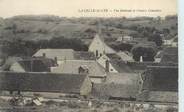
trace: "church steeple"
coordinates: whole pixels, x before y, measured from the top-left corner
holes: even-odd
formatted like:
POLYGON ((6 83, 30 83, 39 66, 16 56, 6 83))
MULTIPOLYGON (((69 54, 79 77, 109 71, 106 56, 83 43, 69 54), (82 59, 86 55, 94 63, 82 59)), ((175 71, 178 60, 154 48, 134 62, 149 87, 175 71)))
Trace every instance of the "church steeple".
POLYGON ((97 33, 93 39, 89 47, 88 51, 93 52, 94 53, 96 57, 98 57, 103 56, 101 55, 108 53, 106 54, 110 54, 115 53, 115 49, 114 51, 112 48, 105 44, 104 39, 102 33, 103 33, 102 30, 102 26, 100 21, 98 21, 98 25, 97 23, 96 28, 98 32, 97 33))
POLYGON ((98 25, 98 34, 101 38, 102 31, 101 30, 101 20, 99 18, 98 25))
POLYGON ((103 54, 105 54, 106 53, 105 48, 105 44, 104 39, 102 35, 102 28, 101 19, 99 17, 98 24, 98 33, 99 37, 102 41, 103 47, 103 54))

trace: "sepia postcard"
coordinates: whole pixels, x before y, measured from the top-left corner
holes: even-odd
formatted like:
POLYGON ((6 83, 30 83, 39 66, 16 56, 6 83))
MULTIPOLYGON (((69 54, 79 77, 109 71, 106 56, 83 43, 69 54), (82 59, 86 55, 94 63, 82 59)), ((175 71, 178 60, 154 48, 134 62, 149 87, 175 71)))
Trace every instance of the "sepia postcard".
POLYGON ((86 0, 0 0, 0 112, 179 112, 179 91, 178 87, 179 83, 178 38, 178 11, 177 0, 86 0))

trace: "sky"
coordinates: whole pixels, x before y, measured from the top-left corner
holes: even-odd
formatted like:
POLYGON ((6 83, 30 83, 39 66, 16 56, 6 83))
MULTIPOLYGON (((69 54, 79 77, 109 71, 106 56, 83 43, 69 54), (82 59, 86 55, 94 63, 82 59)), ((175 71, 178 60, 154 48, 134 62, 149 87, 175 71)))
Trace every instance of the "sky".
POLYGON ((6 18, 18 15, 55 15, 65 17, 120 17, 124 16, 128 17, 141 16, 161 16, 172 15, 177 14, 177 0, 0 0, 0 17, 6 18), (108 12, 82 12, 82 10, 86 10, 87 9, 108 9, 108 12), (120 10, 125 10, 121 12, 117 11, 120 10), (126 10, 130 10, 127 13, 126 10), (149 10, 154 10, 154 13, 153 11, 149 10))

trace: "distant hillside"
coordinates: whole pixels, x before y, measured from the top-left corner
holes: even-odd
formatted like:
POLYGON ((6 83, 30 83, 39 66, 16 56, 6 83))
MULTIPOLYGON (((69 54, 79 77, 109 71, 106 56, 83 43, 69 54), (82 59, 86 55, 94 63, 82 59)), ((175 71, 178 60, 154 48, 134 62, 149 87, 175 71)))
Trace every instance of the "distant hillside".
POLYGON ((10 18, 4 19, 0 18, 0 37, 5 39, 20 38, 27 40, 41 40, 50 39, 54 37, 76 38, 80 38, 84 40, 91 39, 98 30, 99 28, 99 20, 103 36, 108 39, 115 39, 120 36, 128 35, 132 35, 133 37, 138 38, 136 37, 146 38, 143 31, 139 31, 139 29, 143 29, 146 27, 151 28, 149 29, 154 28, 162 33, 165 29, 169 30, 169 34, 168 34, 164 37, 168 38, 172 38, 175 35, 177 35, 177 18, 173 18, 171 17, 164 20, 161 20, 157 18, 144 17, 134 18, 69 18, 54 16, 43 15, 37 16, 28 15, 26 16, 17 16, 10 18))

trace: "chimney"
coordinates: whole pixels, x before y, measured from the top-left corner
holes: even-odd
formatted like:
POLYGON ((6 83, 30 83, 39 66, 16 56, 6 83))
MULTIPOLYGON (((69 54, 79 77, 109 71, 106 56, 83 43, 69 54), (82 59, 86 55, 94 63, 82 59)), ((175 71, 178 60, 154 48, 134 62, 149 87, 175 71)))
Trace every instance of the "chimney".
POLYGON ((43 52, 42 55, 45 59, 46 55, 45 52, 44 54, 43 52))
POLYGON ((56 64, 56 66, 58 66, 58 62, 56 61, 58 61, 57 57, 54 57, 54 60, 56 64))
POLYGON ((88 67, 84 65, 85 66, 80 66, 78 69, 78 73, 81 74, 88 74, 89 72, 89 71, 88 67))
POLYGON ((105 68, 106 72, 109 72, 109 60, 106 60, 105 64, 105 68))

